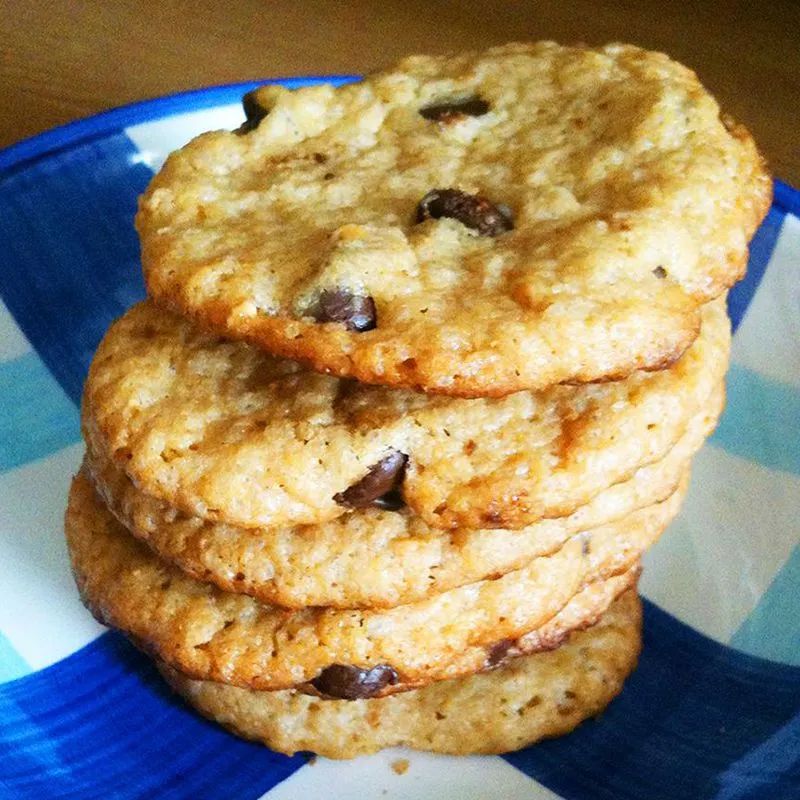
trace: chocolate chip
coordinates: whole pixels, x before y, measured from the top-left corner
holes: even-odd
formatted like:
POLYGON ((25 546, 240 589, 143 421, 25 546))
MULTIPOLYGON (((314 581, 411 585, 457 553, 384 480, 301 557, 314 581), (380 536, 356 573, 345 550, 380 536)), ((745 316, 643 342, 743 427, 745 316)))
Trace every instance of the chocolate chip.
POLYGON ((266 117, 268 113, 268 109, 264 108, 256 99, 257 90, 253 90, 242 96, 242 103, 246 118, 245 122, 234 132, 240 135, 248 133, 257 128, 262 119, 266 117))
POLYGON ((398 489, 403 478, 408 456, 398 451, 394 450, 373 466, 363 478, 343 492, 336 494, 333 499, 338 503, 354 508, 365 507, 374 504, 386 508, 403 500, 398 489))
POLYGON ((374 329, 376 325, 377 314, 373 297, 353 294, 343 289, 325 290, 320 293, 316 308, 312 311, 312 315, 318 322, 343 322, 348 330, 362 332, 374 329))
POLYGON ((496 205, 480 195, 472 195, 462 191, 448 188, 449 189, 435 189, 427 193, 418 204, 415 221, 419 223, 429 219, 438 219, 444 217, 453 218, 484 236, 496 236, 514 228, 511 208, 502 204, 496 205))
POLYGON ((378 665, 369 669, 348 665, 334 664, 324 669, 311 683, 320 693, 333 698, 351 700, 369 698, 379 694, 386 686, 396 684, 400 679, 393 667, 385 664, 378 665))
POLYGON ((371 505, 380 509, 390 511, 398 511, 406 505, 401 493, 397 490, 392 490, 381 496, 375 499, 371 505))
POLYGON ((515 646, 515 640, 511 639, 504 639, 497 642, 488 649, 485 663, 487 668, 493 668, 501 664, 508 656, 510 652, 515 646))
POLYGON ((667 275, 667 271, 663 267, 659 265, 654 269, 652 271, 654 276, 660 279, 664 279, 667 275))
POLYGON ((473 96, 460 100, 456 100, 428 105, 419 110, 420 115, 428 120, 444 122, 448 122, 462 116, 481 116, 487 113, 489 109, 489 103, 477 96, 473 96))
POLYGON ((242 104, 247 120, 259 121, 267 115, 267 110, 259 102, 257 98, 258 89, 254 89, 246 93, 242 98, 242 104))

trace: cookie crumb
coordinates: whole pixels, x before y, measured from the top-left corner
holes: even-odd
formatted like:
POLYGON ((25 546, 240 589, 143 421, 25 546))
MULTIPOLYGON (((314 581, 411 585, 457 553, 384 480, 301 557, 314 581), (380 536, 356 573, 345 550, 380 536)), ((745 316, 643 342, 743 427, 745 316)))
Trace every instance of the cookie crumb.
POLYGON ((391 765, 392 770, 398 775, 402 775, 406 773, 409 767, 409 760, 405 759, 398 759, 393 761, 391 765))

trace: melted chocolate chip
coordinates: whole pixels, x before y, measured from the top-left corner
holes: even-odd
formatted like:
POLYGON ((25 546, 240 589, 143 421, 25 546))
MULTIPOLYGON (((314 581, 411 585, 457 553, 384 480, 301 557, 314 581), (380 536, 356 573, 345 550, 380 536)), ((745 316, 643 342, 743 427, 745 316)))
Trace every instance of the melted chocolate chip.
POLYGON ((357 508, 365 507, 374 504, 384 508, 390 508, 395 504, 395 510, 401 506, 396 504, 398 500, 402 506, 402 497, 398 489, 403 478, 408 456, 394 449, 391 453, 370 468, 369 472, 359 481, 344 491, 335 495, 334 500, 341 505, 357 508))
POLYGON ((257 102, 256 95, 257 90, 253 90, 242 96, 242 103, 246 118, 245 122, 236 130, 237 134, 242 135, 248 133, 257 128, 259 124, 268 114, 268 110, 257 102))
POLYGON ((660 279, 666 278, 667 272, 664 267, 659 265, 654 269, 652 271, 654 276, 660 279))
POLYGON ((362 332, 375 329, 377 316, 374 300, 370 296, 355 295, 346 290, 339 289, 322 291, 312 315, 318 322, 343 322, 348 330, 362 332))
POLYGON ((472 195, 456 189, 434 189, 426 194, 418 204, 415 221, 419 223, 428 219, 453 218, 484 236, 496 236, 514 228, 511 209, 503 204, 496 205, 479 195, 472 195))
POLYGON ((419 110, 420 115, 428 120, 444 122, 448 122, 462 116, 481 116, 487 113, 490 105, 484 100, 476 96, 460 100, 456 100, 428 105, 419 110))
POLYGON ((514 639, 504 639, 497 642, 488 650, 485 663, 487 668, 493 668, 499 666, 509 655, 510 651, 512 651, 516 643, 514 639))
POLYGON ((324 669, 311 683, 320 693, 333 698, 351 700, 369 698, 379 694, 386 686, 396 684, 400 678, 392 666, 384 664, 378 665, 370 669, 347 665, 334 664, 324 669))

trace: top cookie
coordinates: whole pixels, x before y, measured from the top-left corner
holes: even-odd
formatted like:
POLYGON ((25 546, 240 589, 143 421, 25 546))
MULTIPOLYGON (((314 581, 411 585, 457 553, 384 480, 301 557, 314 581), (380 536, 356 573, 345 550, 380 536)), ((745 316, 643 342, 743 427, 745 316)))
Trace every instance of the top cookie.
POLYGON ((250 122, 237 132, 208 132, 171 156, 142 199, 137 220, 149 293, 157 300, 222 333, 311 364, 317 370, 370 382, 463 396, 497 395, 564 382, 623 376, 638 368, 657 368, 675 359, 697 335, 697 306, 718 295, 743 274, 749 238, 768 207, 771 185, 750 135, 727 121, 691 71, 659 54, 616 43, 596 50, 545 43, 512 45, 450 57, 411 57, 391 70, 337 89, 325 84, 292 91, 268 85, 246 101, 250 122))

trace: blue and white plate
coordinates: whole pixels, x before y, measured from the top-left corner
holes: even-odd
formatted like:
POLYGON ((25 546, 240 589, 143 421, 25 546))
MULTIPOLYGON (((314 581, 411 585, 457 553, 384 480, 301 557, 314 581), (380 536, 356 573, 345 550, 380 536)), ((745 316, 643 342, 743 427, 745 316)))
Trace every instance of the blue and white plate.
MULTIPOLYGON (((238 99, 252 84, 202 90, 125 107, 42 134, 0 152, 0 798, 152 799, 358 798, 544 798, 676 800, 800 799, 800 192, 777 182, 773 207, 753 243, 748 277, 729 296, 735 331, 727 410, 717 432, 696 459, 690 495, 681 516, 648 557, 642 586, 646 601, 644 652, 638 669, 608 711, 573 734, 506 757, 453 758, 394 751, 345 763, 284 756, 236 739, 190 712, 163 687, 149 662, 117 635, 101 628, 81 606, 71 578, 61 529, 68 482, 81 460, 78 404, 90 357, 109 322, 144 294, 132 219, 137 197, 168 153, 207 128, 233 128, 243 120, 238 99), (399 776, 389 767, 397 757, 409 757, 410 769, 399 776)), ((282 82, 296 87, 324 79, 305 78, 282 82)))

